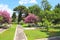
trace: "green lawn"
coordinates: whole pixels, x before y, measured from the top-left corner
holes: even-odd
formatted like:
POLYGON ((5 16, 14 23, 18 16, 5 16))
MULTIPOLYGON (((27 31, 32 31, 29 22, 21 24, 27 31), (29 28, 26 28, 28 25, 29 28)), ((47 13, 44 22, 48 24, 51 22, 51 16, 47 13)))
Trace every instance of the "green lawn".
POLYGON ((46 38, 56 36, 60 36, 60 30, 59 32, 60 29, 50 29, 50 31, 49 32, 38 30, 40 29, 35 29, 37 30, 26 30, 24 31, 28 39, 28 40, 32 40, 37 39, 44 38, 48 37, 46 38))
POLYGON ((0 34, 0 40, 13 40, 15 31, 17 25, 16 24, 12 24, 12 25, 9 29, 4 32, 0 34))
POLYGON ((43 32, 42 32, 39 30, 25 30, 25 33, 28 39, 28 40, 32 40, 41 38, 45 38, 48 37, 47 33, 43 32))

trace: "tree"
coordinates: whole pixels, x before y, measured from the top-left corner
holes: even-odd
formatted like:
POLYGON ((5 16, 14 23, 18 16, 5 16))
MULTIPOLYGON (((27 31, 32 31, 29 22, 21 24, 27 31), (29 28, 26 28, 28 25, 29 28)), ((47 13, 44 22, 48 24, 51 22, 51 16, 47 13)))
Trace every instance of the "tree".
POLYGON ((44 26, 46 25, 47 32, 49 29, 49 22, 51 22, 53 13, 52 13, 50 9, 51 9, 51 6, 47 0, 42 0, 41 5, 41 6, 43 10, 44 11, 39 12, 42 14, 39 15, 43 18, 41 18, 42 20, 42 24, 46 24, 45 25, 41 25, 44 26))
POLYGON ((56 8, 60 8, 60 4, 59 3, 54 7, 56 8))
POLYGON ((60 13, 60 4, 58 3, 55 7, 54 11, 56 12, 54 13, 60 13))
POLYGON ((51 8, 51 6, 47 0, 42 0, 41 5, 42 9, 45 10, 50 10, 51 8))
POLYGON ((58 3, 55 7, 54 11, 57 18, 60 18, 60 4, 58 3))
POLYGON ((38 5, 35 5, 28 7, 30 11, 30 13, 32 13, 36 15, 39 15, 41 9, 40 8, 38 5))
POLYGON ((25 19, 25 22, 28 23, 34 23, 38 21, 38 17, 33 14, 29 14, 25 19))
POLYGON ((6 22, 9 23, 10 23, 10 15, 6 10, 2 11, 0 9, 0 17, 2 18, 0 18, 4 24, 6 22), (4 20, 2 20, 2 19, 3 19, 4 20))
POLYGON ((15 22, 16 20, 16 15, 15 11, 12 15, 12 22, 15 22))
POLYGON ((13 9, 13 10, 18 12, 18 23, 22 20, 22 16, 21 18, 22 13, 26 13, 27 15, 27 8, 26 7, 21 5, 22 6, 18 6, 13 9))
POLYGON ((60 4, 58 3, 53 10, 55 13, 55 22, 53 23, 58 23, 60 19, 60 4))

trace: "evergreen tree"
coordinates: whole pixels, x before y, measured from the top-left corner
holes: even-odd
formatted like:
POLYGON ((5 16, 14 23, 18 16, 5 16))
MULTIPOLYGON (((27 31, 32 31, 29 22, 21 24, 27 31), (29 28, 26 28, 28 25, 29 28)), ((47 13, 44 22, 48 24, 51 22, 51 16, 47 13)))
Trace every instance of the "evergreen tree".
POLYGON ((51 8, 51 6, 47 0, 42 0, 41 5, 42 9, 45 10, 50 10, 51 8))
POLYGON ((16 20, 16 15, 15 11, 12 15, 12 22, 15 22, 16 20))
POLYGON ((23 13, 19 12, 18 17, 18 25, 21 20, 21 18, 22 20, 21 15, 23 13))
POLYGON ((18 23, 22 20, 22 16, 21 18, 22 13, 26 13, 25 14, 28 12, 26 7, 22 5, 20 5, 16 7, 12 10, 19 12, 18 13, 18 23))

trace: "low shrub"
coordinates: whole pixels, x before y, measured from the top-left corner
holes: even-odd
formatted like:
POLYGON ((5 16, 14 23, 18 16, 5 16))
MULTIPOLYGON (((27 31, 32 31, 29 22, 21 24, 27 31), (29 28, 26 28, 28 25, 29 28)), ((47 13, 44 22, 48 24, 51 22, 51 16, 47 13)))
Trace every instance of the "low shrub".
POLYGON ((11 25, 6 23, 5 23, 1 25, 0 24, 0 28, 4 28, 5 29, 9 28, 11 25))
POLYGON ((38 24, 41 28, 42 26, 42 22, 38 22, 38 24))

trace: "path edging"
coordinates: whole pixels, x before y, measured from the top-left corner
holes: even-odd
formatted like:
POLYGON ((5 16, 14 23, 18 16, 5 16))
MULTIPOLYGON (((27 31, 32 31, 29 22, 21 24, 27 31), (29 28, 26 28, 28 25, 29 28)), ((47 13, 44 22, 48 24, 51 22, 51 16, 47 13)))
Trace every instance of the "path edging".
MULTIPOLYGON (((17 26, 15 31, 15 34, 14 34, 14 40, 15 40, 16 37, 16 34, 17 34, 17 26)), ((18 26, 18 25, 17 25, 18 26)))

